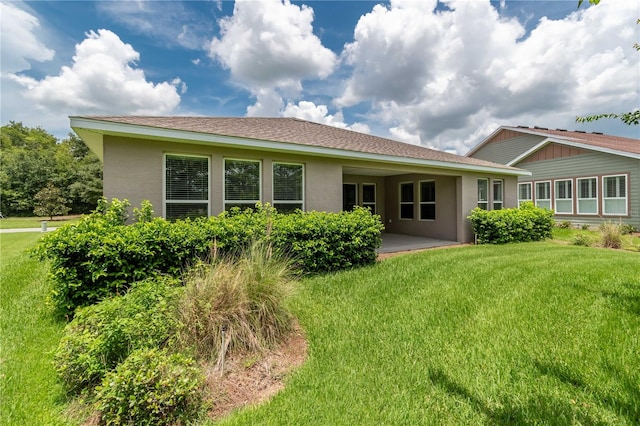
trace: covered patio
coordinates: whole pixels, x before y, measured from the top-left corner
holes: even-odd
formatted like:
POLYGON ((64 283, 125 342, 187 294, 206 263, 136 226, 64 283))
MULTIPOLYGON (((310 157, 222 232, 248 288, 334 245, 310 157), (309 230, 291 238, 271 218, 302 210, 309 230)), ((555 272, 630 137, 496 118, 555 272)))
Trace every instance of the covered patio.
POLYGON ((417 250, 456 245, 460 244, 459 242, 423 237, 419 236, 391 233, 382 233, 382 246, 376 251, 380 254, 417 250))

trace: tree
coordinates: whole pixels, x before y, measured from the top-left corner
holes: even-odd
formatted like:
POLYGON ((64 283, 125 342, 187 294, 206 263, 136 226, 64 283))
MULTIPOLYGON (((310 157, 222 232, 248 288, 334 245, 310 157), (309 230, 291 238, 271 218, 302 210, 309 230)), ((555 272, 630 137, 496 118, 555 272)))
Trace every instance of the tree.
POLYGON ((63 197, 60 189, 56 187, 51 183, 48 183, 46 187, 42 188, 34 197, 34 213, 38 216, 49 216, 52 221, 53 216, 64 215, 68 213, 70 209, 67 205, 67 199, 63 197))

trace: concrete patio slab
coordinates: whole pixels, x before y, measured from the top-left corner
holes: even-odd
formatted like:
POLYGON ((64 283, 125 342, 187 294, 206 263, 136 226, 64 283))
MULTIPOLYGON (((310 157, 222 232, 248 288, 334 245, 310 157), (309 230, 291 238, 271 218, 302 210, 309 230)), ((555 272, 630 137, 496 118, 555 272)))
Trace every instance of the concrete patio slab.
POLYGON ((377 251, 379 254, 426 249, 430 248, 447 246, 460 244, 460 242, 435 239, 411 235, 384 233, 381 235, 382 239, 382 245, 377 251))

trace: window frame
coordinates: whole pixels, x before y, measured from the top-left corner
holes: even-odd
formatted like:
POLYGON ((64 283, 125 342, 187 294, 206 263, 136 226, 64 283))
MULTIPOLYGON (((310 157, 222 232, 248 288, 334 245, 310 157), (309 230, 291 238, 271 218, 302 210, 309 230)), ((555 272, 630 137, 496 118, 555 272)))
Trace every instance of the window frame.
POLYGON ((170 152, 165 152, 163 155, 162 191, 162 217, 169 220, 173 220, 173 218, 167 218, 167 204, 207 204, 207 217, 211 216, 211 159, 208 155, 186 154, 170 152), (207 197, 206 200, 191 200, 175 199, 167 200, 167 160, 169 157, 188 158, 198 158, 207 160, 207 177, 206 182, 207 186, 206 193, 207 197))
POLYGON ((273 161, 271 166, 272 178, 272 202, 273 206, 277 209, 276 204, 283 204, 300 205, 299 209, 304 212, 305 208, 305 166, 303 163, 299 163, 279 161, 273 161), (277 165, 300 166, 302 170, 301 177, 301 199, 297 200, 282 200, 276 199, 276 179, 275 168, 277 165))
POLYGON ((554 180, 554 192, 553 197, 554 203, 553 205, 555 214, 562 215, 573 215, 574 213, 573 183, 573 179, 569 178, 564 179, 560 179, 554 180), (559 198, 559 189, 558 184, 568 182, 570 187, 567 193, 568 193, 569 197, 559 198), (570 211, 558 211, 558 201, 570 201, 570 211))
POLYGON ((548 202, 549 206, 548 209, 552 211, 552 200, 553 198, 552 193, 552 189, 551 180, 545 180, 541 181, 535 181, 534 190, 535 188, 535 193, 533 194, 535 201, 534 203, 536 207, 543 208, 548 208, 546 207, 541 207, 538 203, 541 201, 548 202), (538 184, 548 184, 548 198, 538 198, 538 184))
POLYGON ((408 181, 404 182, 399 182, 399 220, 415 220, 415 186, 413 181, 408 181), (402 197, 403 193, 402 189, 403 185, 411 185, 411 191, 412 197, 411 201, 403 201, 402 197), (405 205, 411 205, 412 207, 411 213, 411 217, 403 217, 403 211, 402 207, 405 205))
POLYGON ((519 208, 521 204, 525 202, 533 202, 533 185, 532 187, 533 182, 524 182, 520 183, 519 181, 518 186, 518 206, 519 208), (520 198, 521 194, 520 187, 522 186, 528 186, 528 190, 529 198, 527 199, 520 198))
POLYGON ((599 191, 598 178, 594 176, 587 177, 576 178, 576 189, 575 187, 576 195, 576 205, 577 215, 594 216, 599 215, 599 204, 598 200, 599 196, 599 191), (595 197, 584 198, 580 197, 580 182, 585 180, 593 180, 595 184, 594 186, 595 190, 595 197), (595 201, 596 208, 594 212, 582 212, 580 209, 581 201, 595 201))
POLYGON ((222 182, 223 186, 222 190, 223 200, 223 210, 227 212, 227 205, 251 205, 250 208, 254 208, 256 204, 262 202, 262 198, 263 194, 262 189, 263 184, 262 180, 263 172, 263 167, 262 160, 251 159, 231 157, 225 157, 223 160, 223 166, 222 171, 223 177, 222 182), (256 200, 228 200, 226 196, 227 192, 227 179, 226 181, 227 173, 227 161, 241 161, 245 162, 258 163, 258 194, 259 198, 256 200))
POLYGON ((492 179, 492 193, 493 191, 492 198, 492 210, 500 210, 504 208, 504 179, 492 179), (499 193, 501 198, 498 200, 496 198, 497 191, 496 190, 496 184, 498 183, 500 187, 499 193), (496 204, 500 206, 499 208, 496 208, 496 204))
POLYGON ((377 185, 374 183, 363 183, 361 184, 363 193, 362 194, 362 207, 366 208, 370 208, 370 209, 373 214, 377 214, 377 185), (373 188, 373 196, 374 198, 372 202, 370 201, 365 201, 365 197, 364 190, 366 186, 372 186, 373 188))
POLYGON ((418 219, 421 221, 435 221, 437 216, 436 207, 437 194, 436 189, 436 179, 428 179, 419 181, 419 215, 418 219), (422 184, 433 183, 433 200, 426 201, 422 199, 423 192, 422 189, 422 184), (434 207, 433 214, 433 218, 423 217, 423 213, 422 206, 426 206, 429 205, 433 205, 434 207))
POLYGON ((629 193, 628 174, 615 174, 613 175, 606 175, 602 176, 602 210, 603 216, 628 216, 629 207, 628 203, 629 199, 628 195, 629 193), (624 178, 624 197, 617 196, 615 197, 607 197, 607 187, 606 180, 611 178, 616 178, 616 192, 619 192, 619 178, 624 178), (624 200, 624 213, 607 213, 606 204, 607 200, 613 200, 617 201, 624 200))
POLYGON ((487 178, 478 178, 477 181, 477 207, 478 207, 485 210, 489 210, 489 179, 487 178), (486 185, 486 199, 481 199, 480 196, 480 182, 484 182, 486 185), (481 204, 484 204, 484 207, 481 206, 481 204))

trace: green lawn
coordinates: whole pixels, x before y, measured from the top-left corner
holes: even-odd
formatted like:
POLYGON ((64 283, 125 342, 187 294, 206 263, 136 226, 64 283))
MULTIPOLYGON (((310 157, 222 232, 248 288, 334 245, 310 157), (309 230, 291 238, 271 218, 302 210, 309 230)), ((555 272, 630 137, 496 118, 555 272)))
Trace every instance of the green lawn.
POLYGON ((40 237, 40 233, 19 233, 15 234, 0 234, 0 415, 0 425, 53 425, 66 424, 61 415, 63 408, 63 394, 51 365, 52 356, 51 352, 57 345, 64 323, 54 320, 45 303, 47 289, 45 279, 47 271, 45 265, 29 257, 25 252, 40 237))
MULTIPOLYGON (((370 267, 303 280, 292 305, 309 339, 309 360, 288 379, 287 387, 268 404, 237 412, 222 424, 320 424, 325 425, 376 424, 640 424, 640 253, 580 247, 547 242, 496 246, 488 245, 428 251, 391 258, 370 267)), ((1 241, 2 316, 1 320, 2 398, 0 424, 65 424, 64 399, 49 362, 64 324, 54 321, 45 305, 44 267, 21 253, 38 238, 39 234, 2 234, 1 241)))
POLYGON ((79 218, 65 219, 54 217, 52 221, 47 217, 7 217, 9 218, 0 219, 0 229, 27 228, 41 228, 41 223, 43 220, 47 221, 47 227, 58 227, 70 223, 78 223, 79 218))
POLYGON ((544 243, 531 243, 499 246, 480 246, 432 251, 392 258, 372 267, 305 280, 295 306, 310 343, 308 362, 290 378, 287 388, 269 404, 238 413, 223 424, 640 424, 640 256, 636 253, 544 243))

